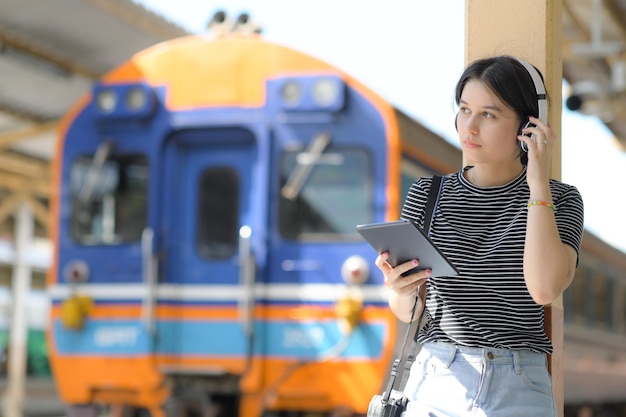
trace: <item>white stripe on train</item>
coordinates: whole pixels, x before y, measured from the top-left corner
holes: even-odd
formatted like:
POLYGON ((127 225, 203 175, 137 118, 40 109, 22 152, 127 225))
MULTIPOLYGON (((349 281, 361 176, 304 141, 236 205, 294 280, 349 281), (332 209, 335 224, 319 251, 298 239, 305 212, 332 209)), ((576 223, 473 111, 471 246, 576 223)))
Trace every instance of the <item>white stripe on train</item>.
MULTIPOLYGON (((345 296, 349 295, 370 303, 387 303, 387 291, 384 286, 376 285, 348 286, 344 284, 255 284, 255 299, 259 301, 292 302, 334 302, 345 296)), ((74 293, 87 295, 98 301, 122 301, 143 299, 148 293, 147 286, 140 284, 76 284, 72 285, 56 284, 47 288, 52 301, 62 301, 74 293)), ((236 302, 241 298, 242 288, 238 285, 184 285, 162 284, 157 287, 157 300, 169 300, 187 302, 217 301, 228 302, 236 302)))

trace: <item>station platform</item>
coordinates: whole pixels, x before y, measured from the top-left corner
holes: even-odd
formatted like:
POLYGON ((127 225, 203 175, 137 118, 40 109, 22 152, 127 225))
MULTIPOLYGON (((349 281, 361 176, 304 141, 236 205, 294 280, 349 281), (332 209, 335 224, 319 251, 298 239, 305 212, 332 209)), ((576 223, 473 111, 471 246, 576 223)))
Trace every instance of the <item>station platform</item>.
MULTIPOLYGON (((23 410, 23 417, 61 417, 65 415, 65 407, 58 397, 55 385, 52 379, 48 378, 28 378, 26 382, 25 404, 23 410)), ((0 378, 0 416, 4 415, 5 398, 7 386, 7 378, 0 378)))

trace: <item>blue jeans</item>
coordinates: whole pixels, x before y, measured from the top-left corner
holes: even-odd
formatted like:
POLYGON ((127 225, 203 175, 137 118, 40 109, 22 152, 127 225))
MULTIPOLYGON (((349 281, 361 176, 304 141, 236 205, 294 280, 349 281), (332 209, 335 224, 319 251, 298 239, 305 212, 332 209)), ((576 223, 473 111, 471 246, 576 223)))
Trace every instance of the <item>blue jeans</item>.
POLYGON ((551 379, 547 367, 547 358, 545 354, 522 350, 465 347, 446 343, 426 343, 422 347, 412 366, 405 390, 409 403, 403 417, 458 417, 467 416, 490 417, 557 417, 553 395, 551 379))

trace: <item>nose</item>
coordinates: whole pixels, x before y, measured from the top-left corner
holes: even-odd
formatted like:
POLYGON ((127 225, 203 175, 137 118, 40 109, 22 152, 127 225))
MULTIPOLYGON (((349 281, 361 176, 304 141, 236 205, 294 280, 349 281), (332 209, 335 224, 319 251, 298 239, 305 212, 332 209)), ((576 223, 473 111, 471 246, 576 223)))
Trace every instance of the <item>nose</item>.
POLYGON ((474 134, 478 132, 478 128, 477 119, 473 114, 468 114, 470 115, 464 115, 464 116, 461 123, 465 130, 470 133, 474 134))

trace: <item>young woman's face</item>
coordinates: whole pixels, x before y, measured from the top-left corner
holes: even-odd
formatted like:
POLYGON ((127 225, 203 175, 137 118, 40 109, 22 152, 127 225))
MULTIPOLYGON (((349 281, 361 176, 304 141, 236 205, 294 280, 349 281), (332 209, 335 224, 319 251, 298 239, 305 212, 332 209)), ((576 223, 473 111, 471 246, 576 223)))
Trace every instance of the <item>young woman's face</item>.
POLYGON ((518 130, 521 122, 514 111, 508 107, 496 96, 486 86, 482 81, 472 79, 467 82, 462 92, 459 104, 460 108, 457 117, 457 127, 461 146, 466 159, 476 163, 501 162, 508 162, 518 158, 520 150, 517 138, 518 130))

